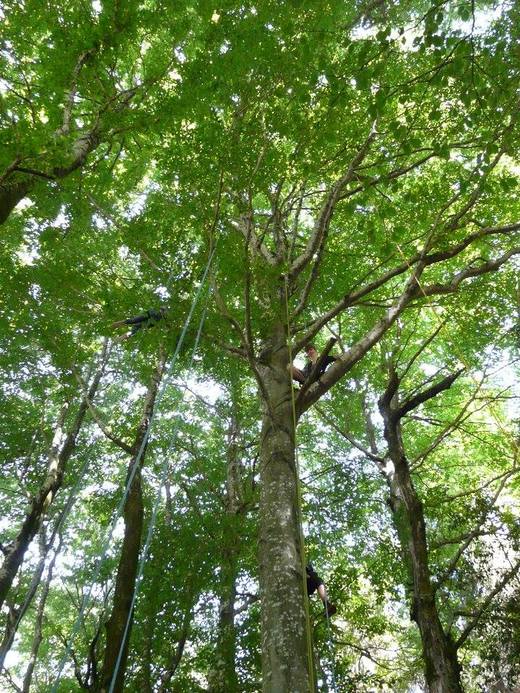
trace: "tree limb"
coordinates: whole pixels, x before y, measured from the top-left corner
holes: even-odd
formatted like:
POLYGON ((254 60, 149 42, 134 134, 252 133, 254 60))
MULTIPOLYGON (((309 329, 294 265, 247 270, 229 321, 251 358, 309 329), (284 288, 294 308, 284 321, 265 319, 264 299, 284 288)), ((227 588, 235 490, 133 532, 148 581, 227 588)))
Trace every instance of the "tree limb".
POLYGON ((319 215, 315 223, 313 231, 307 243, 305 251, 293 262, 288 274, 289 281, 292 282, 310 262, 316 253, 320 256, 322 248, 325 243, 330 223, 336 204, 340 198, 340 193, 345 187, 355 176, 356 169, 366 156, 371 145, 377 134, 374 126, 368 136, 355 154, 350 163, 346 172, 331 188, 319 215))
POLYGON ((476 268, 469 267, 457 273, 449 283, 443 284, 434 284, 422 286, 416 288, 416 294, 425 296, 425 297, 438 294, 442 294, 455 293, 462 281, 498 270, 504 264, 513 256, 520 254, 520 246, 516 246, 497 258, 488 261, 476 268))
POLYGON ((75 375, 83 393, 83 398, 95 422, 106 437, 128 454, 133 455, 133 450, 132 446, 124 441, 113 433, 104 423, 97 409, 88 396, 86 385, 78 371, 74 368, 75 375))
POLYGON ((455 647, 458 649, 463 646, 463 645, 474 628, 475 628, 483 614, 488 608, 495 597, 517 574, 520 568, 520 558, 516 563, 503 577, 491 592, 487 596, 471 621, 466 626, 455 643, 455 647))
POLYGON ((417 407, 436 396, 443 391, 450 388, 454 381, 466 370, 462 368, 457 371, 449 375, 437 383, 419 393, 407 401, 396 410, 394 410, 393 415, 396 419, 400 419, 408 413, 417 407))
MULTIPOLYGON (((417 253, 394 268, 389 270, 378 278, 362 287, 347 294, 334 306, 312 323, 301 338, 295 343, 294 351, 300 350, 302 346, 313 338, 323 326, 348 307, 358 304, 361 299, 387 283, 392 279, 406 272, 421 259, 421 253, 417 253)), ((503 226, 482 228, 470 234, 459 243, 445 250, 429 253, 424 259, 425 266, 430 266, 446 260, 451 259, 459 254, 474 242, 484 237, 496 234, 506 234, 520 230, 520 222, 516 222, 503 226)))

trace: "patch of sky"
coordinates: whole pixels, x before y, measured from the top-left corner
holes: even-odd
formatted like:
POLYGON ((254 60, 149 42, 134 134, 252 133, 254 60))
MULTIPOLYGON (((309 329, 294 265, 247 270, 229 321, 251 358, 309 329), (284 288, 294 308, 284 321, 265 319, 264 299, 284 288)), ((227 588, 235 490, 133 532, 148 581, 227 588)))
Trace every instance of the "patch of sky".
POLYGON ((130 252, 128 247, 124 245, 123 245, 118 248, 118 254, 121 260, 126 260, 128 257, 130 252))
POLYGON ((21 244, 15 255, 23 266, 32 266, 40 256, 40 247, 39 240, 35 238, 30 239, 28 236, 21 244))
POLYGON ((171 295, 167 287, 163 286, 159 286, 154 289, 154 293, 159 297, 161 301, 163 301, 171 297, 171 295))
POLYGON ((174 54, 177 59, 181 64, 185 62, 187 58, 181 47, 176 47, 174 50, 174 54))
POLYGON ((109 228, 109 225, 106 220, 101 217, 101 216, 97 214, 93 214, 92 218, 92 222, 95 228, 99 229, 100 230, 105 230, 109 228))

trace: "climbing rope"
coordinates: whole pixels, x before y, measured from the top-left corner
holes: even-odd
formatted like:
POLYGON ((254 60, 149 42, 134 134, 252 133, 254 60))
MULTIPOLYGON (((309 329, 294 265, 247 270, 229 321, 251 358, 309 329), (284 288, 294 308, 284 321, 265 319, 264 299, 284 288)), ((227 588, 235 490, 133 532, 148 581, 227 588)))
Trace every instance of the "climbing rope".
POLYGON ((331 625, 328 610, 328 602, 326 598, 324 606, 325 606, 326 623, 327 625, 327 633, 329 652, 331 666, 332 682, 334 692, 337 693, 338 689, 337 687, 335 667, 335 658, 333 646, 331 625))
POLYGON ((166 376, 163 380, 151 412, 148 426, 132 466, 130 470, 122 497, 118 505, 102 548, 102 551, 95 568, 93 578, 89 588, 83 596, 82 602, 63 656, 59 664, 58 671, 51 689, 51 693, 56 693, 66 661, 70 656, 72 645, 82 624, 85 610, 90 600, 94 586, 99 576, 102 565, 106 557, 113 534, 125 503, 132 483, 140 463, 144 451, 148 443, 154 419, 160 403, 171 378, 182 346, 196 306, 199 299, 215 254, 216 244, 214 244, 210 252, 204 271, 181 332, 166 376))
MULTIPOLYGON (((297 422, 295 396, 291 370, 289 370, 290 387, 291 393, 292 417, 293 433, 295 456, 295 473, 297 497, 296 513, 300 537, 300 548, 302 581, 303 587, 306 628, 307 652, 309 675, 309 685, 311 693, 316 690, 314 660, 312 646, 312 637, 310 621, 309 601, 307 591, 305 546, 304 539, 302 521, 302 495, 300 477, 299 462, 297 444, 297 422)), ((288 347, 289 363, 292 369, 293 358, 292 351, 292 339, 290 331, 290 322, 288 288, 288 277, 286 273, 284 282, 287 334, 287 343, 288 347)))
MULTIPOLYGON (((168 466, 169 458, 164 456, 161 471, 160 483, 157 488, 155 500, 152 509, 152 513, 148 527, 146 539, 139 563, 132 599, 128 614, 122 639, 110 684, 109 693, 113 693, 131 623, 135 604, 141 583, 145 563, 147 559, 152 537, 156 522, 158 510, 162 496, 162 489, 164 488, 168 472, 168 466)), ((190 360, 189 368, 192 367, 199 343, 206 315, 209 296, 209 291, 206 298, 206 303, 202 314, 190 360)), ((177 425, 174 429, 170 437, 167 449, 171 449, 177 436, 177 425)))

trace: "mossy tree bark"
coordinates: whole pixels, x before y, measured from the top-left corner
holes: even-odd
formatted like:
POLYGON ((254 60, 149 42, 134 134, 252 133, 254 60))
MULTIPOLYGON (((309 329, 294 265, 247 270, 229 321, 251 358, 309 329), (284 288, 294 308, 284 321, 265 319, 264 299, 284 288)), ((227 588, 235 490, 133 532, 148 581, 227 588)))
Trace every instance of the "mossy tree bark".
POLYGON ((286 691, 305 693, 313 689, 313 678, 311 650, 306 622, 303 566, 295 449, 295 429, 290 376, 286 367, 290 361, 284 325, 280 323, 275 330, 270 348, 264 351, 260 373, 263 381, 264 411, 261 437, 260 468, 261 481, 259 555, 263 677, 263 690, 267 693, 286 691))
POLYGON ((394 472, 389 476, 390 494, 390 506, 408 574, 411 605, 411 617, 418 625, 422 642, 426 681, 430 693, 462 693, 460 670, 455 643, 445 631, 441 622, 430 572, 427 540, 423 506, 414 485, 401 433, 401 421, 404 415, 420 404, 449 388, 460 372, 451 375, 403 404, 398 403, 399 376, 391 366, 388 385, 384 394, 379 401, 379 406, 384 422, 384 435, 388 445, 388 455, 394 465, 394 472))

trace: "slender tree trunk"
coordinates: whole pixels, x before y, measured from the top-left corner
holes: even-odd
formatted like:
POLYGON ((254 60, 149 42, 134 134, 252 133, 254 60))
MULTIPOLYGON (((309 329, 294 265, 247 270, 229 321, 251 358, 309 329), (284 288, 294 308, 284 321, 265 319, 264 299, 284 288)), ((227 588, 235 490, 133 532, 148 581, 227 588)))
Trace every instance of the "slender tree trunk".
POLYGON ((48 546, 45 539, 45 529, 42 522, 39 534, 40 558, 32 577, 30 585, 26 593, 23 597, 23 602, 17 607, 9 605, 9 616, 0 648, 0 671, 3 670, 5 659, 11 648, 20 623, 28 609, 37 590, 44 570, 46 557, 48 552, 48 546))
POLYGON ((238 569, 238 551, 229 548, 224 550, 221 566, 221 596, 219 602, 218 637, 217 641, 215 665, 209 677, 210 684, 208 689, 210 693, 238 693, 238 679, 235 667, 236 645, 236 634, 234 617, 236 594, 236 580, 238 569))
POLYGON ((289 357, 283 325, 279 325, 275 333, 271 348, 264 353, 260 374, 263 382, 264 412, 261 440, 260 461, 260 476, 261 482, 259 555, 261 610, 263 687, 264 693, 308 693, 313 690, 313 665, 306 620, 303 566, 296 472, 294 426, 290 377, 287 368, 289 357))
POLYGON ((184 651, 190 628, 192 617, 192 610, 194 606, 192 599, 184 612, 183 618, 178 640, 168 668, 162 675, 159 686, 157 689, 157 693, 165 693, 169 690, 169 685, 181 661, 184 651))
POLYGON ((38 656, 39 648, 43 639, 43 634, 42 629, 44 612, 47 598, 49 593, 52 580, 55 563, 62 547, 62 539, 61 537, 48 568, 47 574, 39 601, 36 614, 34 634, 31 649, 30 659, 24 676, 22 688, 22 693, 30 693, 30 691, 34 670, 38 656))
POLYGON ((233 410, 228 434, 226 477, 226 495, 225 499, 226 515, 222 540, 222 558, 220 566, 219 603, 219 613, 214 665, 208 677, 210 693, 238 693, 238 679, 235 667, 236 649, 235 611, 236 591, 236 582, 238 571, 238 563, 241 547, 240 524, 242 520, 243 500, 240 458, 237 442, 239 431, 237 419, 233 410))
POLYGON ((413 484, 401 434, 400 419, 396 414, 389 399, 384 397, 380 401, 380 408, 384 421, 384 434, 388 444, 388 453, 394 465, 395 470, 390 482, 390 506, 409 575, 412 605, 411 616, 419 627, 423 648, 423 655, 425 666, 425 676, 430 693, 462 693, 460 678, 460 667, 457 657, 456 647, 444 631, 439 615, 429 569, 428 551, 423 507, 413 484))
MULTIPOLYGON (((77 438, 85 417, 88 408, 84 397, 73 423, 59 451, 57 447, 53 446, 49 458, 47 475, 37 494, 33 497, 19 533, 6 553, 4 561, 0 571, 0 607, 2 606, 14 580, 29 545, 38 531, 43 517, 61 487, 67 463, 75 451, 77 438)), ((108 350, 106 342, 101 357, 101 362, 89 388, 88 396, 89 400, 93 400, 100 382, 108 356, 108 350)))
POLYGON ((130 618, 129 630, 124 636, 133 598, 138 567, 144 513, 142 491, 141 470, 146 452, 146 446, 140 455, 141 446, 146 438, 160 382, 163 374, 166 356, 165 352, 162 352, 150 381, 145 399, 142 418, 132 447, 133 453, 128 469, 127 482, 135 467, 137 466, 124 507, 124 535, 116 579, 112 611, 106 626, 106 644, 100 680, 99 689, 104 692, 109 690, 116 666, 120 651, 121 655, 113 691, 118 692, 123 690, 133 615, 130 618))

